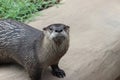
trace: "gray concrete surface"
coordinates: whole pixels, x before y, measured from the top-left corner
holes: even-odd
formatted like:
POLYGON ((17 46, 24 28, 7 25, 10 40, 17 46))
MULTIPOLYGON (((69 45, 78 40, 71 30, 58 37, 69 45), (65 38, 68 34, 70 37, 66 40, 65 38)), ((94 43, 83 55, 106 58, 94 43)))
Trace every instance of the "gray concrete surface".
MULTIPOLYGON (((120 1, 118 0, 64 0, 62 6, 61 4, 58 8, 55 6, 53 7, 43 11, 42 14, 44 15, 37 17, 33 22, 27 23, 30 25, 36 28, 41 29, 46 26, 53 23, 64 23, 70 25, 71 29, 71 31, 70 36, 71 34, 70 46, 69 50, 65 56, 62 59, 60 63, 61 68, 63 68, 66 72, 66 77, 62 79, 59 79, 55 77, 50 74, 50 69, 46 70, 43 75, 42 80, 115 80, 120 74, 120 1)), ((24 71, 24 70, 15 66, 4 66, 0 67, 0 80, 29 80, 27 75, 24 71)), ((119 80, 120 80, 120 79, 116 79, 119 80)))

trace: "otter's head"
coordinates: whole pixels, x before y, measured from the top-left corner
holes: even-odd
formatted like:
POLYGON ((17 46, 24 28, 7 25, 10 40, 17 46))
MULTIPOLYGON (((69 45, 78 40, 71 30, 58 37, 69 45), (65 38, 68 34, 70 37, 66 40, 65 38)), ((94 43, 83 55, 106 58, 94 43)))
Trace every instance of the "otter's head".
POLYGON ((45 36, 48 37, 46 38, 55 42, 55 43, 60 45, 60 43, 61 45, 63 41, 68 40, 69 40, 69 26, 62 24, 51 24, 53 25, 49 25, 48 27, 43 28, 45 36))

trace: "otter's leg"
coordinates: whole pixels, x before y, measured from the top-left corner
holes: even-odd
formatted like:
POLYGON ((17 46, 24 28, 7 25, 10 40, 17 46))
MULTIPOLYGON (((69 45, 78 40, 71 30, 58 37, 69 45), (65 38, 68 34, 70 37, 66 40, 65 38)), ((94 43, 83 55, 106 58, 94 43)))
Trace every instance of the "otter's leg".
POLYGON ((32 56, 29 55, 31 55, 35 55, 31 52, 29 52, 29 54, 28 53, 25 54, 28 54, 28 55, 25 55, 24 56, 23 63, 24 67, 28 73, 30 78, 32 79, 30 80, 41 80, 42 69, 36 57, 32 56))
POLYGON ((41 69, 39 65, 35 65, 33 66, 32 64, 32 67, 28 66, 27 70, 29 75, 31 79, 32 80, 41 80, 42 68, 41 69))
POLYGON ((51 65, 52 70, 52 74, 55 76, 56 76, 60 78, 62 78, 66 76, 65 72, 61 69, 59 68, 58 64, 53 64, 55 65, 51 65))

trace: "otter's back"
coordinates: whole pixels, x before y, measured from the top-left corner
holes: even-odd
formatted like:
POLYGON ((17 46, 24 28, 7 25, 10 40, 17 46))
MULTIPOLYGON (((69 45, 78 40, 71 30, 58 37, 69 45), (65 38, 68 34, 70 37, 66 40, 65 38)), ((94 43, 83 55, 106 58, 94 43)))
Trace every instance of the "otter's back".
POLYGON ((13 49, 11 48, 15 49, 15 48, 17 49, 18 47, 27 46, 31 44, 37 39, 38 39, 38 38, 43 36, 43 32, 31 27, 32 26, 29 26, 23 23, 8 19, 9 20, 0 20, 0 49, 7 49, 5 48, 9 49, 7 48, 13 49))

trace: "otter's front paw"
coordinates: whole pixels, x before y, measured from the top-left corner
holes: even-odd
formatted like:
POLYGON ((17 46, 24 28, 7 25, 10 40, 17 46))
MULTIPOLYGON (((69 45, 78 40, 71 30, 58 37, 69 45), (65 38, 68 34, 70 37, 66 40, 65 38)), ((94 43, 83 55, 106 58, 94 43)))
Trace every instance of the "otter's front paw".
POLYGON ((56 69, 52 70, 52 73, 53 75, 58 77, 59 78, 64 78, 66 75, 64 71, 60 69, 56 69))

